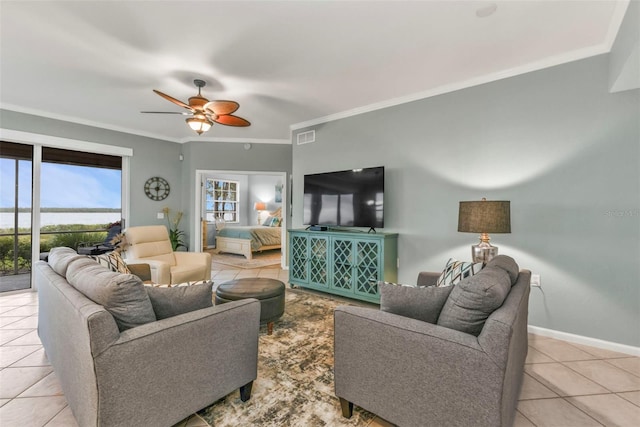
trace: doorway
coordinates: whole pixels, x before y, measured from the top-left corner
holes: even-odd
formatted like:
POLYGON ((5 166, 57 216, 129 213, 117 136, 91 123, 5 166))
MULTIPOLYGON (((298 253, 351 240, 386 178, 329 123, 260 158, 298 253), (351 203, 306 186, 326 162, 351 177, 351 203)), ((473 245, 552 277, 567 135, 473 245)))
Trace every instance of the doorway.
MULTIPOLYGON (((195 237, 196 251, 211 250, 220 251, 220 245, 215 244, 220 240, 217 232, 221 227, 229 228, 226 233, 264 224, 272 214, 282 218, 275 227, 275 222, 270 222, 273 231, 277 230, 279 238, 280 267, 286 269, 286 227, 288 222, 287 195, 287 172, 207 170, 196 170, 196 179, 195 224, 202 224, 195 227, 195 237)), ((229 249, 227 245, 224 250, 231 250, 238 254, 245 253, 247 249, 229 249)), ((259 252, 251 252, 256 253, 276 252, 272 249, 259 252)))

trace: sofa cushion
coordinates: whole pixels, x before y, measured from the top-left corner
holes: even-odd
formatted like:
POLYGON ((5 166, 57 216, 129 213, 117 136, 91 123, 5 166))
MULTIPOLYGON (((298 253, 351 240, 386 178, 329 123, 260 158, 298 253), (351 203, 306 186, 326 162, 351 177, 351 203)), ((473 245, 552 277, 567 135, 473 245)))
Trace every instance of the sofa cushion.
POLYGON ((483 263, 462 262, 450 257, 436 284, 438 287, 455 285, 465 278, 470 277, 482 270, 483 266, 483 263))
POLYGON ((437 321, 438 325, 457 330, 478 336, 482 330, 485 322, 492 312, 501 306, 509 292, 512 284, 510 278, 509 273, 498 265, 485 267, 480 273, 462 280, 452 290, 444 305, 437 321))
POLYGON ((419 320, 435 324, 439 317, 442 308, 453 287, 449 286, 445 287, 420 287, 409 285, 403 285, 399 286, 388 282, 379 282, 380 296, 380 310, 419 320))
POLYGON ((64 277, 66 277, 68 267, 71 262, 77 259, 84 258, 86 257, 83 255, 78 255, 76 251, 70 248, 66 247, 55 247, 50 250, 48 258, 48 262, 52 269, 58 274, 64 277))
POLYGON ((101 305, 113 316, 120 331, 128 329, 155 321, 156 317, 150 300, 141 281, 137 276, 113 272, 89 258, 84 256, 71 262, 67 270, 67 281, 80 292, 96 303, 101 305))
POLYGON ((384 281, 378 281, 378 285, 379 289, 384 284, 390 285, 393 286, 412 287, 414 287, 415 288, 419 286, 416 284, 404 284, 392 282, 384 281))
POLYGON ((182 284, 167 285, 145 284, 145 289, 150 299, 153 309, 158 320, 200 309, 212 306, 212 291, 213 281, 204 280, 204 281, 180 283, 182 284))
POLYGON ((505 255, 497 255, 488 262, 486 266, 496 266, 506 271, 509 275, 512 286, 517 281, 519 274, 519 267, 513 258, 505 255))
POLYGON ((119 272, 125 274, 131 274, 131 272, 127 265, 118 252, 114 251, 99 255, 93 255, 88 257, 92 259, 110 270, 115 272, 119 272))

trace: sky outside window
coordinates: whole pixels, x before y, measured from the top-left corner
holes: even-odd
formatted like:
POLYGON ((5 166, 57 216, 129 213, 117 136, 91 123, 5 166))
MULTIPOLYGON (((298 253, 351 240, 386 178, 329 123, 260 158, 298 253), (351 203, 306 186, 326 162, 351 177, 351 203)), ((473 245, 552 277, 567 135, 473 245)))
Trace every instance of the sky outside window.
MULTIPOLYGON (((51 163, 42 163, 41 196, 41 208, 121 208, 121 170, 51 163)), ((14 207, 15 174, 14 169, 15 161, 11 159, 0 159, 0 207, 14 207)), ((18 203, 19 207, 30 207, 31 182, 31 168, 21 161, 19 173, 19 181, 20 187, 18 203), (29 191, 21 191, 23 187, 29 191)))

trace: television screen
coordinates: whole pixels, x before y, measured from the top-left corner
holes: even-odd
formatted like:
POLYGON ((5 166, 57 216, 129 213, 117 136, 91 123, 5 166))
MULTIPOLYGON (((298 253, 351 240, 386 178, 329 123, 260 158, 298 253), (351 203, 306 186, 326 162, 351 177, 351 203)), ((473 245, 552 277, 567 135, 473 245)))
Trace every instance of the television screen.
POLYGON ((304 175, 304 185, 303 220, 305 225, 315 225, 380 228, 384 227, 384 167, 377 167, 304 175))

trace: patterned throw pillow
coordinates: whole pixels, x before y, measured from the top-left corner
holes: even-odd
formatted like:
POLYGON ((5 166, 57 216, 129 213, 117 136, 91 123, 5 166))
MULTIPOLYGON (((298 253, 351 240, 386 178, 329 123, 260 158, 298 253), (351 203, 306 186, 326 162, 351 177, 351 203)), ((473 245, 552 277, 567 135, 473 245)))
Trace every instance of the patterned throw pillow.
POLYGON ((125 274, 131 274, 131 272, 122 258, 118 252, 113 251, 105 254, 88 256, 90 258, 114 272, 117 272, 125 274))
POLYGON ((465 278, 470 277, 482 270, 484 263, 479 263, 465 262, 459 261, 453 258, 450 258, 438 280, 436 286, 438 287, 451 286, 458 283, 465 278))

